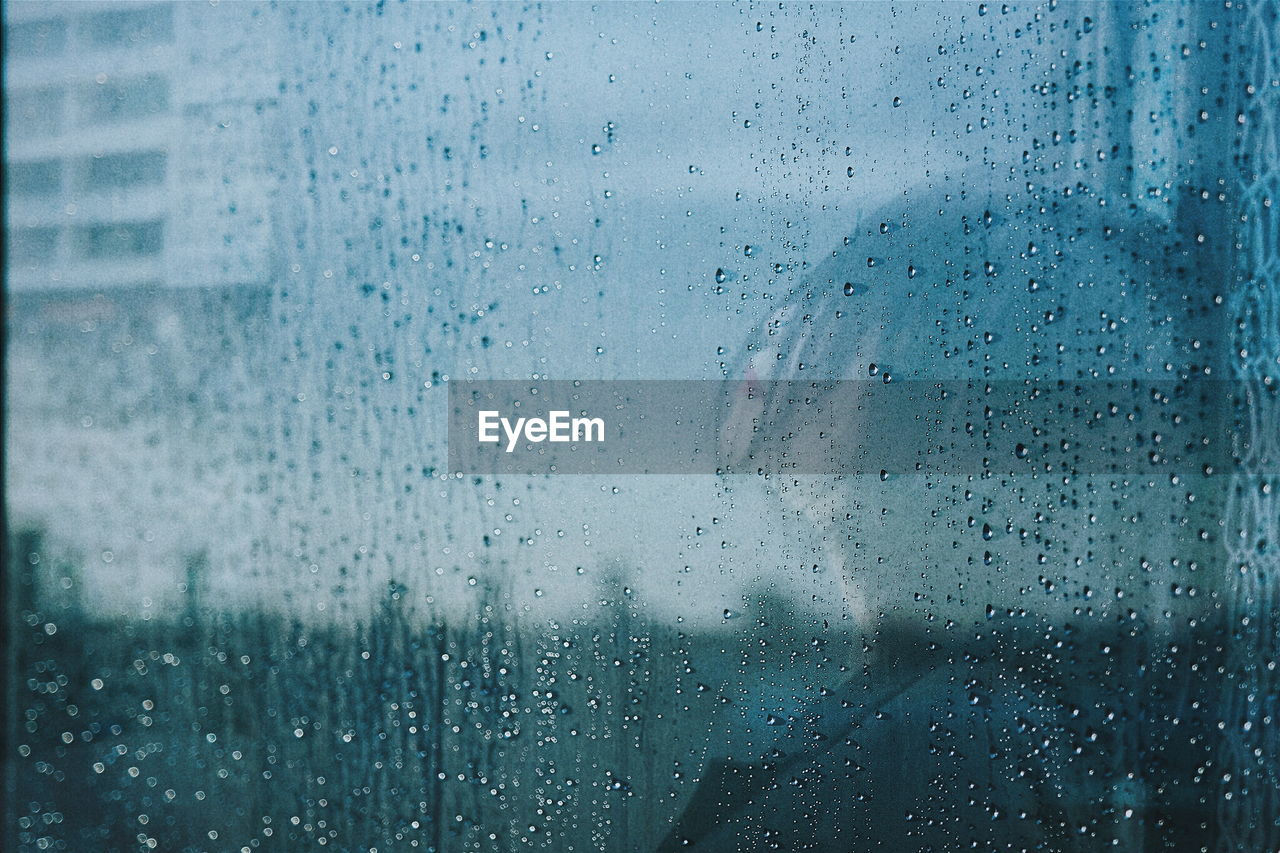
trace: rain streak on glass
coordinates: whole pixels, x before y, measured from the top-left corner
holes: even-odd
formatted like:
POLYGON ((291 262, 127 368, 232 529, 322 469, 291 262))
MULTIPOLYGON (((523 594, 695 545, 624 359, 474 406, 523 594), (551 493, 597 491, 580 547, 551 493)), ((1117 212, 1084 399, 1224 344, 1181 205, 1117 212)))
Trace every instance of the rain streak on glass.
POLYGON ((1276 676, 1276 224, 1275 2, 767 4, 12 3, 5 4, 6 505, 3 850, 589 851, 1264 850, 1280 848, 1276 676), (489 379, 741 381, 745 403, 723 413, 734 474, 483 475, 451 469, 446 441, 450 384, 489 379), (858 474, 751 466, 762 444, 805 433, 811 400, 776 406, 760 390, 836 381, 939 390, 938 404, 904 427, 888 411, 851 406, 840 428, 919 454, 918 468, 865 458, 858 474), (1100 455, 1064 437, 1066 427, 1118 443, 1100 455), (947 467, 961 441, 984 451, 947 467))

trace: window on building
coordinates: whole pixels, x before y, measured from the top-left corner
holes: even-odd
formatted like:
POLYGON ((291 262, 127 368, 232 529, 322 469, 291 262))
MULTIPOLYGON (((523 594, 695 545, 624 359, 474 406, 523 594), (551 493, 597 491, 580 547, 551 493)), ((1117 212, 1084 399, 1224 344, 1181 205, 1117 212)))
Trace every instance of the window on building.
POLYGON ((61 188, 63 165, 61 160, 15 161, 8 165, 6 187, 9 193, 18 197, 35 197, 55 195, 61 188))
POLYGON ((174 33, 173 24, 174 4, 167 4, 134 8, 117 8, 85 15, 81 23, 82 38, 91 46, 107 48, 136 48, 154 44, 172 42, 174 33))
POLYGON ((5 48, 12 56, 26 58, 52 57, 61 54, 66 45, 67 31, 66 21, 60 18, 17 22, 5 25, 5 48))
POLYGON ((164 151, 137 151, 102 155, 88 158, 83 163, 83 188, 89 191, 102 191, 160 184, 165 180, 167 157, 164 151))
POLYGON ((57 135, 62 131, 65 100, 65 90, 57 86, 42 86, 34 88, 6 91, 6 135, 16 139, 41 139, 57 135))
POLYGON ((112 123, 145 118, 166 112, 169 108, 170 88, 166 78, 157 74, 150 74, 138 77, 118 79, 108 77, 104 82, 92 84, 83 90, 81 100, 82 124, 99 123, 112 123))
POLYGON ((15 266, 29 266, 49 263, 57 253, 60 233, 60 228, 53 226, 44 226, 28 227, 18 226, 7 230, 7 245, 8 263, 15 266))
POLYGON ((159 221, 109 223, 80 226, 76 231, 79 253, 84 259, 97 260, 124 259, 156 255, 163 249, 163 223, 159 221))

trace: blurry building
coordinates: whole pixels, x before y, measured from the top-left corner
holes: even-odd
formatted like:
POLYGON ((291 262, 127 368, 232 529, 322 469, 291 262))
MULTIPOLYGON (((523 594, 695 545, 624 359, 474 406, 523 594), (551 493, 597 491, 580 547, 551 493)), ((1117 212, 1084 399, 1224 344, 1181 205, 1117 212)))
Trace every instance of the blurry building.
MULTIPOLYGON (((19 2, 5 5, 5 97, 8 104, 5 138, 7 153, 7 277, 10 293, 118 291, 152 287, 231 286, 262 283, 268 249, 266 168, 255 124, 243 119, 272 107, 272 79, 262 70, 260 45, 245 42, 241 28, 211 27, 198 4, 130 5, 91 3, 36 4, 19 2), (207 74, 202 69, 233 62, 244 71, 237 76, 207 74)), ((253 16, 257 6, 232 13, 253 16)))
POLYGON ((189 430, 193 423, 240 408, 230 401, 248 382, 235 365, 254 361, 239 343, 257 333, 269 307, 273 173, 279 166, 264 138, 274 132, 279 87, 261 4, 232 4, 227 8, 191 3, 14 2, 5 5, 5 287, 8 512, 13 529, 71 530, 67 517, 82 515, 81 527, 99 527, 142 543, 130 565, 146 576, 171 560, 190 561, 187 545, 151 543, 128 522, 156 515, 156 490, 173 493, 164 513, 181 506, 195 518, 208 517, 209 486, 183 462, 209 441, 189 430))

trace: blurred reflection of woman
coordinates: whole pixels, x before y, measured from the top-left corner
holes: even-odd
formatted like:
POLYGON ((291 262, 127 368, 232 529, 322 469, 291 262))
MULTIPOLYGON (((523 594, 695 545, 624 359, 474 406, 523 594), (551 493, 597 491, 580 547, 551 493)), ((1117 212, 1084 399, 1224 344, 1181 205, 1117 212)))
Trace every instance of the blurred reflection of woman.
MULTIPOLYGON (((976 463, 972 470, 847 476, 818 472, 769 478, 779 505, 819 531, 822 567, 841 578, 850 621, 865 640, 837 677, 808 671, 777 679, 725 715, 727 753, 712 768, 662 849, 899 850, 1140 849, 1150 825, 1189 841, 1207 832, 1198 809, 1170 806, 1171 796, 1200 797, 1170 789, 1157 799, 1145 791, 1137 656, 1178 624, 1167 584, 1143 583, 1141 598, 1094 600, 1092 591, 1130 588, 1139 563, 1164 567, 1193 557, 1189 532, 1167 523, 1174 490, 1126 471, 1076 471, 1081 482, 1052 478, 1027 482, 990 477, 976 463), (1118 644, 1087 632, 1117 630, 1118 644)), ((805 415, 771 402, 772 380, 920 381, 982 387, 997 383, 1131 383, 1124 387, 1209 376, 1224 317, 1216 308, 1230 258, 1226 203, 1209 189, 1228 166, 1230 122, 1206 125, 1188 142, 1180 122, 1202 108, 1189 77, 1214 84, 1198 87, 1203 101, 1220 97, 1226 79, 1211 50, 1221 33, 1207 10, 1183 9, 1209 41, 1156 85, 1113 87, 1157 44, 1193 35, 1171 31, 1169 15, 1136 20, 1124 9, 1102 5, 1090 33, 1040 32, 1046 55, 1070 70, 1050 126, 1011 140, 1008 162, 937 182, 871 214, 756 331, 737 375, 745 389, 726 427, 729 454, 740 463, 761 452, 759 433, 794 434, 805 415), (1157 112, 1167 124, 1163 137, 1150 126, 1157 112)), ((968 412, 938 410, 938 422, 960 427, 968 412)), ((867 432, 878 428, 873 413, 849 412, 867 432)))

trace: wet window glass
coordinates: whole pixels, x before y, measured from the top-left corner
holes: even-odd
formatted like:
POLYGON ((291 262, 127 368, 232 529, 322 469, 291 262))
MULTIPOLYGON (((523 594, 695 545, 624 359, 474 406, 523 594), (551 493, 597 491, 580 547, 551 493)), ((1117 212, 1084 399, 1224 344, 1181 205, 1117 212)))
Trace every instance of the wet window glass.
POLYGON ((12 2, 5 4, 4 683, 0 849, 84 851, 941 851, 1280 851, 1280 497, 1277 3, 1272 0, 790 4, 239 3, 12 2))

